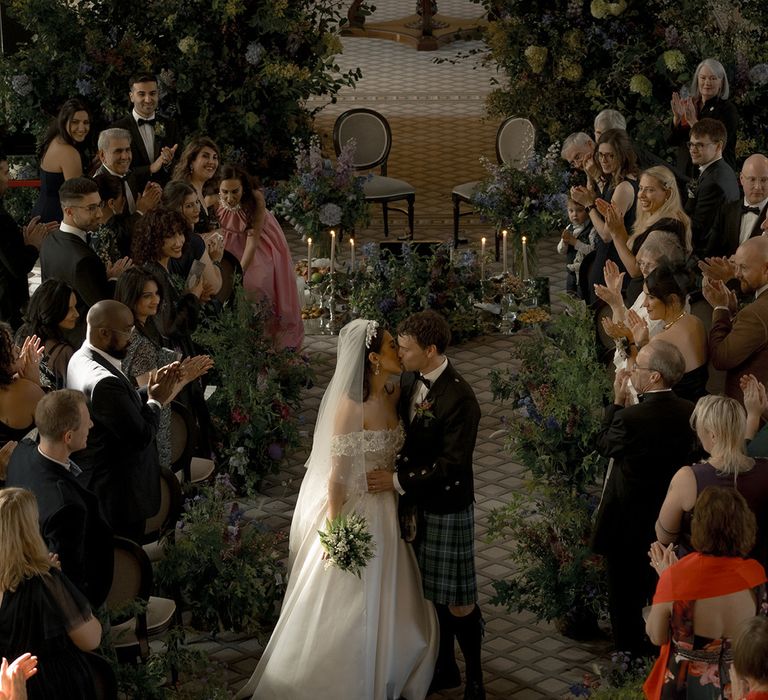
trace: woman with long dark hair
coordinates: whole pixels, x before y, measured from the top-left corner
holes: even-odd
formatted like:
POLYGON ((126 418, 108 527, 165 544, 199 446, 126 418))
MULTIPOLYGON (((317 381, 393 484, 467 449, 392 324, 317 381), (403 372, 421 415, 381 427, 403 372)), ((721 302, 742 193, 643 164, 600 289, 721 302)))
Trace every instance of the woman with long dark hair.
POLYGON ((195 191, 200 208, 199 219, 195 226, 195 231, 203 234, 218 228, 218 223, 209 208, 214 198, 213 185, 217 176, 220 159, 220 149, 212 139, 203 136, 194 138, 187 143, 173 172, 173 179, 185 182, 191 185, 195 191))

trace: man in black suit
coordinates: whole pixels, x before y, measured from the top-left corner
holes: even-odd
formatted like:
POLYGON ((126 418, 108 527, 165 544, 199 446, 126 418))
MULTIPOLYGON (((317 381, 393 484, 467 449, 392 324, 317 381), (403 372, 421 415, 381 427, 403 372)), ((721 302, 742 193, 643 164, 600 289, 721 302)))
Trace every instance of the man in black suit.
POLYGON ((647 656, 653 650, 646 639, 642 611, 655 591, 656 578, 649 565, 647 553, 655 537, 654 526, 671 478, 679 468, 689 462, 696 439, 689 422, 695 404, 676 396, 670 388, 684 375, 685 363, 679 350, 667 341, 656 340, 639 350, 633 370, 619 370, 614 385, 615 397, 614 404, 606 408, 602 431, 598 440, 598 451, 614 461, 606 477, 602 498, 597 513, 592 545, 595 552, 605 556, 608 574, 608 602, 616 650, 630 652, 636 656, 647 656), (629 405, 628 383, 630 379, 641 401, 635 405, 629 405))
POLYGON ((63 214, 63 220, 58 229, 49 234, 42 243, 40 254, 42 280, 55 279, 68 283, 76 293, 79 319, 71 338, 78 343, 84 338, 84 321, 88 308, 103 299, 111 298, 114 288, 108 280, 116 278, 131 264, 127 257, 106 268, 100 258, 87 243, 87 233, 97 227, 101 219, 101 200, 96 183, 92 179, 80 177, 65 181, 59 191, 63 214))
POLYGON ((707 257, 730 257, 743 242, 762 233, 761 225, 765 221, 768 202, 768 158, 761 154, 753 154, 745 160, 739 178, 744 198, 722 205, 708 234, 707 257))
POLYGON ((722 157, 723 149, 727 139, 725 127, 721 121, 705 117, 691 126, 689 147, 692 161, 701 170, 698 179, 689 185, 688 198, 685 209, 691 220, 694 253, 701 257, 706 256, 708 234, 713 221, 717 218, 720 209, 725 203, 737 201, 740 197, 737 179, 733 170, 722 157))
POLYGON ((481 661, 483 620, 477 601, 477 587, 474 562, 474 511, 473 456, 481 410, 472 389, 453 367, 444 354, 450 340, 450 328, 443 317, 431 310, 411 315, 398 328, 399 356, 405 372, 401 381, 400 414, 407 423, 405 444, 396 460, 396 475, 382 471, 369 472, 369 491, 396 490, 400 493, 401 521, 415 515, 415 539, 407 521, 403 536, 412 541, 421 572, 425 597, 433 602, 440 622, 440 648, 430 692, 460 685, 461 677, 454 655, 454 639, 458 640, 466 665, 465 700, 485 699, 481 661))
POLYGON ((67 386, 83 392, 89 400, 94 425, 88 437, 87 446, 74 456, 82 469, 81 482, 98 496, 105 514, 115 533, 136 540, 143 534, 145 519, 156 513, 160 504, 160 472, 156 443, 156 436, 161 408, 169 399, 175 383, 179 378, 178 363, 166 366, 151 375, 147 387, 137 391, 120 368, 133 330, 134 318, 128 307, 114 300, 104 300, 93 306, 87 314, 88 331, 86 342, 72 357, 68 366, 67 386))
POLYGON ((0 319, 10 324, 13 329, 18 329, 22 321, 22 311, 29 300, 28 274, 32 269, 38 257, 38 252, 44 239, 48 232, 57 228, 57 222, 41 223, 36 216, 22 230, 6 210, 3 203, 3 198, 8 189, 9 171, 7 156, 0 152, 0 319))
POLYGON ((81 392, 67 389, 46 394, 35 408, 35 421, 40 437, 39 445, 28 439, 21 442, 14 451, 8 466, 7 486, 24 488, 33 492, 37 499, 41 533, 50 551, 58 556, 62 570, 77 588, 86 596, 94 610, 102 605, 111 586, 113 573, 113 548, 112 531, 101 514, 97 497, 78 482, 79 467, 70 458, 71 454, 85 447, 89 430, 92 425, 86 400, 81 392))
POLYGON ((116 121, 112 126, 130 131, 133 170, 138 190, 142 190, 148 181, 152 180, 164 186, 170 178, 170 172, 178 145, 178 136, 175 122, 158 114, 159 93, 157 77, 151 73, 132 76, 129 80, 129 98, 133 106, 132 113, 116 121))

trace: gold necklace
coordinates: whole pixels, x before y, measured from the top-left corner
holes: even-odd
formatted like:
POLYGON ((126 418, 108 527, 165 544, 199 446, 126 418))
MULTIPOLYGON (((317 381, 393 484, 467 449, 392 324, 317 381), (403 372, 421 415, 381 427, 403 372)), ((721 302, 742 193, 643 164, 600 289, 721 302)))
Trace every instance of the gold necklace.
POLYGON ((667 330, 670 328, 686 314, 687 313, 683 310, 675 319, 668 323, 667 323, 663 326, 663 330, 667 330))

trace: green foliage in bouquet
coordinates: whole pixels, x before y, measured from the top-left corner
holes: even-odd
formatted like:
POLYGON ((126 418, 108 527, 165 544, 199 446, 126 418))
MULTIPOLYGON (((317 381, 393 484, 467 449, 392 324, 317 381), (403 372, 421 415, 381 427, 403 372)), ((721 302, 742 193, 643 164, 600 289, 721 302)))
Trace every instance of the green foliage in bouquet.
POLYGON ((226 475, 219 475, 214 485, 202 488, 194 498, 187 500, 182 518, 173 539, 166 542, 165 555, 156 568, 158 581, 170 590, 178 590, 192 612, 193 627, 215 633, 222 630, 256 633, 273 620, 276 606, 284 591, 284 570, 277 547, 278 536, 264 531, 243 517, 243 512, 234 501, 236 491, 226 475))
POLYGON ((572 685, 570 689, 570 697, 579 698, 583 697, 592 700, 644 700, 645 696, 642 688, 643 684, 651 670, 655 660, 650 658, 633 658, 628 652, 613 652, 610 658, 610 663, 605 667, 595 665, 596 674, 590 673, 585 673, 582 682, 572 685))
POLYGON ((611 387, 604 367, 597 358, 591 313, 581 301, 565 299, 566 312, 553 317, 551 323, 519 336, 511 346, 512 368, 490 370, 491 388, 495 399, 510 403, 515 412, 505 420, 509 433, 507 447, 517 460, 534 476, 553 486, 582 490, 593 484, 604 463, 595 451, 595 440, 601 427, 603 406, 611 387))
POLYGON ((667 132, 671 126, 670 94, 689 84, 696 66, 705 58, 716 58, 727 68, 732 98, 742 118, 737 153, 741 156, 765 149, 764 118, 768 102, 768 27, 764 22, 765 5, 759 0, 719 0, 715 3, 692 0, 478 0, 497 20, 490 23, 486 35, 489 54, 508 78, 488 96, 489 113, 500 116, 516 115, 529 117, 550 142, 562 138, 572 131, 590 131, 596 112, 607 107, 616 108, 628 118, 628 132, 660 155, 664 155, 667 132))
POLYGON ((325 529, 318 531, 321 544, 327 555, 325 569, 332 567, 352 573, 360 579, 363 570, 374 556, 376 546, 372 536, 369 532, 366 519, 355 512, 347 516, 341 514, 332 520, 326 519, 325 529))
POLYGON ((510 563, 515 572, 509 578, 492 582, 496 593, 491 602, 512 611, 530 610, 540 620, 552 620, 573 616, 575 611, 590 614, 593 621, 605 614, 606 588, 605 574, 600 558, 592 554, 589 547, 593 506, 590 498, 538 484, 524 494, 515 493, 506 506, 492 511, 489 517, 488 540, 513 540, 510 550, 510 563))
POLYGON ((160 75, 161 110, 179 119, 182 134, 188 137, 198 133, 211 135, 231 158, 241 157, 256 174, 282 178, 293 169, 293 138, 308 138, 313 114, 303 104, 310 95, 327 95, 330 101, 343 86, 353 86, 362 75, 359 69, 343 72, 334 58, 342 49, 338 31, 344 21, 337 0, 179 0, 170 4, 153 0, 81 2, 52 2, 48 0, 10 0, 7 10, 28 31, 32 37, 15 52, 0 57, 0 94, 5 108, 3 121, 7 129, 41 134, 48 120, 67 98, 80 95, 101 108, 107 123, 128 111, 128 77, 133 73, 151 71, 160 75))
POLYGON ((402 257, 396 257, 391 251, 371 243, 361 246, 362 260, 349 278, 349 303, 354 316, 376 320, 392 330, 410 314, 430 308, 442 314, 450 324, 453 343, 461 342, 480 333, 479 315, 473 305, 481 296, 478 262, 473 251, 456 251, 451 262, 450 248, 439 246, 431 255, 421 256, 405 243, 402 249, 402 257))
POLYGON ((208 401, 215 433, 215 448, 219 467, 229 472, 235 482, 249 493, 255 492, 260 481, 266 474, 278 472, 286 451, 299 445, 298 412, 302 390, 313 377, 308 358, 295 349, 276 349, 265 329, 269 324, 272 312, 267 304, 253 302, 246 298, 245 292, 239 284, 235 303, 227 307, 217 316, 208 319, 195 334, 195 340, 214 358, 217 389, 208 401))

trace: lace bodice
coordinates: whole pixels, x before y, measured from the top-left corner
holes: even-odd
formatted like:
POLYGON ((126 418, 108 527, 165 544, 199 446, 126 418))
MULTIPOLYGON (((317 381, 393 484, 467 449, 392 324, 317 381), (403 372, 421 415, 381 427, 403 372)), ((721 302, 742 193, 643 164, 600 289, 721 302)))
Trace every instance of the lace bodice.
POLYGON ((405 439, 404 427, 400 423, 396 428, 389 430, 364 430, 352 433, 333 436, 331 443, 331 456, 337 456, 353 457, 364 452, 366 472, 375 469, 386 469, 394 472, 394 463, 397 452, 401 449, 405 439))

